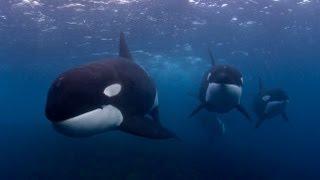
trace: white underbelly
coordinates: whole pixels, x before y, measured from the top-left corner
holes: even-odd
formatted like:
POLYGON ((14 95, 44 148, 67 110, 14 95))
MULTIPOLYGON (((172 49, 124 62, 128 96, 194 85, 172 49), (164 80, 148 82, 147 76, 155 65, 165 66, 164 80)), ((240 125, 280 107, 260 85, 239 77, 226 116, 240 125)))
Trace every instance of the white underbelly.
POLYGON ((226 85, 222 85, 214 83, 210 83, 208 86, 206 93, 206 102, 215 107, 233 107, 236 105, 240 104, 240 101, 242 93, 242 88, 238 86, 234 85, 229 85, 231 84, 226 85))
POLYGON ((101 109, 100 108, 80 115, 66 120, 61 122, 55 123, 53 123, 54 127, 60 132, 66 135, 75 136, 88 136, 104 132, 110 130, 111 130, 117 127, 121 124, 123 120, 123 116, 120 110, 115 107, 111 105, 107 105, 109 106, 106 106, 101 109))

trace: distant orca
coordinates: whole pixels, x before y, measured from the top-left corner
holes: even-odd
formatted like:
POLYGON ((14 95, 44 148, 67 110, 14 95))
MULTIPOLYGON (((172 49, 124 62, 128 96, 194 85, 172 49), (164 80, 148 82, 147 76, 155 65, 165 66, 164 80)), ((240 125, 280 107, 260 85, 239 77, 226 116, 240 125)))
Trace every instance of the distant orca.
POLYGON ((202 120, 202 124, 204 129, 208 133, 210 137, 215 137, 224 135, 226 132, 226 126, 224 122, 218 117, 216 117, 215 116, 214 121, 212 117, 210 119, 206 118, 207 119, 200 119, 202 120))
POLYGON ((55 129, 59 132, 67 136, 76 137, 83 137, 90 136, 112 130, 119 130, 139 136, 155 139, 165 139, 174 137, 174 134, 169 131, 161 125, 159 119, 157 90, 154 83, 143 69, 132 60, 132 57, 127 47, 123 32, 120 35, 120 46, 119 57, 93 63, 80 67, 72 69, 60 75, 53 83, 48 93, 45 112, 46 116, 52 123, 55 129))
POLYGON ((198 112, 203 109, 205 109, 211 112, 226 113, 235 108, 239 111, 249 120, 251 120, 249 115, 245 109, 240 105, 240 101, 242 93, 243 78, 241 73, 235 68, 231 66, 227 65, 216 65, 214 58, 210 50, 209 51, 212 66, 211 69, 206 72, 203 77, 201 84, 200 92, 198 97, 201 103, 191 114, 190 117, 194 116, 198 112))
POLYGON ((287 105, 289 101, 288 95, 282 90, 281 89, 277 89, 265 90, 262 83, 261 79, 259 79, 259 92, 257 96, 254 99, 253 107, 254 111, 258 117, 258 122, 257 120, 256 126, 258 129, 265 119, 269 119, 280 115, 286 121, 288 121, 288 117, 285 111, 287 105))

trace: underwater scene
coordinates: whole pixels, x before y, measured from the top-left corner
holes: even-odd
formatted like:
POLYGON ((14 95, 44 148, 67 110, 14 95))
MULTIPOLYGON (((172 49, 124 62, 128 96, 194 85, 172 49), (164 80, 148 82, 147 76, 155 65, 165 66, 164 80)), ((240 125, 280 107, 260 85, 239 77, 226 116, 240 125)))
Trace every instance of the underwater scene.
POLYGON ((320 93, 320 0, 22 0, 0 0, 0 179, 96 179, 119 180, 249 180, 320 179, 320 117, 319 113, 320 93))

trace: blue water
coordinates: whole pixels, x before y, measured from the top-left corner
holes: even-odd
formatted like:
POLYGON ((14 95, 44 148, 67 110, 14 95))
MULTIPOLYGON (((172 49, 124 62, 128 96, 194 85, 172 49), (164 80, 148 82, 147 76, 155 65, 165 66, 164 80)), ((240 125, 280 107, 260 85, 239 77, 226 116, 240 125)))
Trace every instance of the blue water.
POLYGON ((320 83, 320 0, 314 0, 182 0, 55 0, 0 0, 0 179, 153 179, 157 180, 170 179, 320 179, 320 144, 319 101, 320 83), (92 137, 77 139, 65 137, 55 132, 44 115, 44 108, 48 89, 55 78, 63 71, 91 61, 116 56, 118 49, 118 36, 120 31, 124 31, 127 37, 127 41, 136 62, 142 66, 156 82, 159 94, 161 122, 179 136, 181 140, 151 140, 119 132, 110 132, 92 137), (252 113, 252 99, 258 89, 258 77, 262 77, 267 88, 280 87, 287 91, 290 98, 288 109, 289 123, 285 123, 280 117, 267 121, 258 129, 254 129, 254 123, 248 123, 236 110, 220 116, 226 127, 226 133, 221 136, 215 135, 210 128, 210 119, 215 120, 215 114, 203 112, 201 118, 188 118, 188 115, 199 102, 188 94, 198 91, 202 73, 210 67, 207 47, 211 48, 219 63, 233 65, 240 69, 244 75, 244 91, 241 103, 252 113), (207 125, 203 127, 202 119, 209 121, 207 125))

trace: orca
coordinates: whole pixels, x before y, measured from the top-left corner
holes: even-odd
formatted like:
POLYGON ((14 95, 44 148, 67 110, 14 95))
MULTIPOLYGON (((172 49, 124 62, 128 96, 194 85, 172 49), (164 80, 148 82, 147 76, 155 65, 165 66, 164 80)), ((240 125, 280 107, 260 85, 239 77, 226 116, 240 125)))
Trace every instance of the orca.
POLYGON ((288 117, 286 112, 286 108, 289 102, 289 98, 285 91, 279 88, 267 90, 264 87, 261 79, 259 79, 259 92, 255 97, 253 103, 253 110, 257 116, 258 117, 258 121, 256 123, 256 128, 260 127, 264 120, 273 118, 277 116, 281 116, 284 120, 288 122, 288 117))
POLYGON ((52 123, 55 130, 67 136, 76 137, 87 137, 113 130, 120 130, 135 135, 153 139, 166 139, 175 137, 174 133, 171 132, 161 125, 159 117, 158 98, 157 90, 154 83, 146 72, 138 65, 134 62, 125 40, 124 34, 120 33, 119 57, 98 61, 69 70, 63 73, 54 81, 49 90, 45 110, 45 115, 52 123))
POLYGON ((215 112, 221 114, 226 113, 232 110, 232 109, 236 109, 244 115, 247 119, 251 121, 250 115, 246 110, 240 103, 241 97, 242 95, 243 77, 240 71, 233 67, 229 65, 217 65, 214 58, 212 53, 209 48, 209 54, 211 61, 211 68, 205 72, 202 79, 201 84, 200 90, 198 96, 200 103, 193 111, 190 115, 191 117, 198 113, 200 110, 205 109, 210 112, 215 112))

